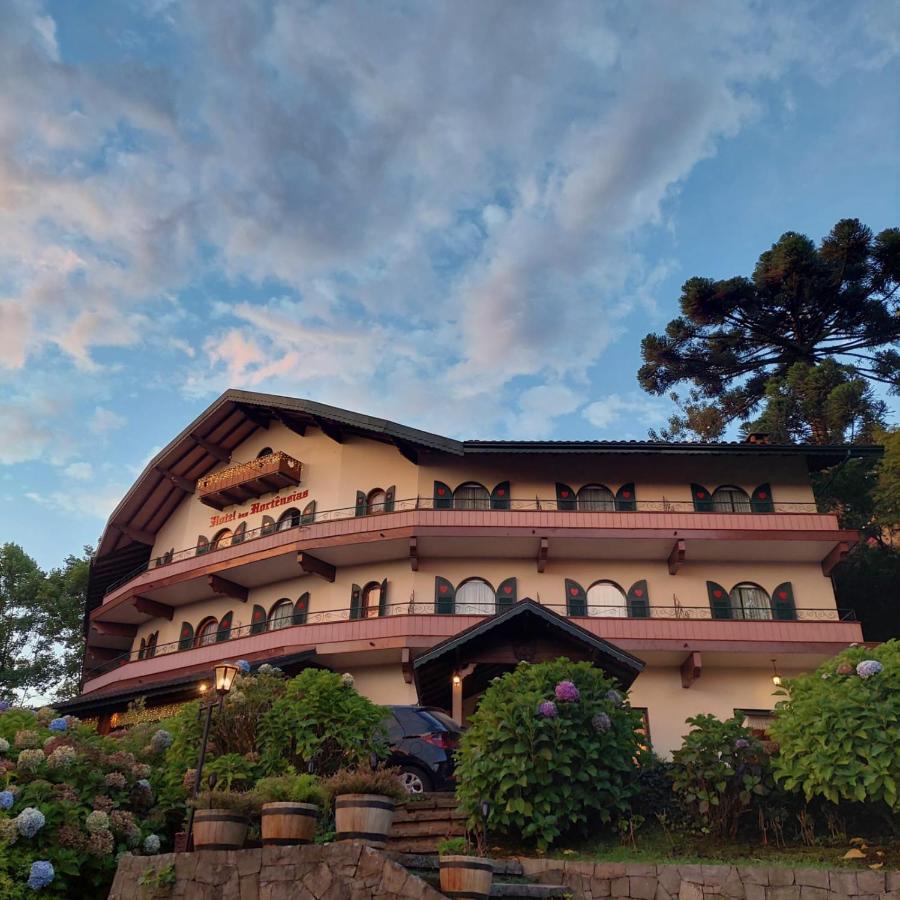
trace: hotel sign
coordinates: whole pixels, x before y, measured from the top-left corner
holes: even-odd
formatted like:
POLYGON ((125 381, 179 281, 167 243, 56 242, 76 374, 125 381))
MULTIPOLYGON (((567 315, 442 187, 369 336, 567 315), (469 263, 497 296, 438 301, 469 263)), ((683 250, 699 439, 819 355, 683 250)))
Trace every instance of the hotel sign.
POLYGON ((300 491, 294 491, 286 495, 277 497, 264 502, 255 501, 250 504, 250 508, 245 510, 236 509, 228 513, 210 516, 209 528, 216 528, 237 521, 245 519, 252 515, 258 514, 306 499, 309 493, 308 489, 300 491))

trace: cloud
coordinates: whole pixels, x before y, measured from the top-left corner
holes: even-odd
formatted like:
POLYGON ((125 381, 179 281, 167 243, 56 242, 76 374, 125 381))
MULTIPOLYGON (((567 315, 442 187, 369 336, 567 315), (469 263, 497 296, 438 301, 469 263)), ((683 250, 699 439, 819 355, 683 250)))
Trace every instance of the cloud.
POLYGON ((87 462, 74 462, 65 467, 63 471, 66 476, 73 479, 81 481, 88 481, 92 479, 94 473, 92 465, 87 462))
POLYGON ((668 406, 664 399, 650 397, 644 394, 636 392, 625 396, 616 393, 610 394, 601 399, 588 404, 582 411, 582 415, 590 424, 603 431, 624 421, 630 429, 636 425, 649 426, 664 419, 668 406))
POLYGON ((127 423, 127 419, 111 410, 101 407, 97 407, 89 421, 88 426, 91 432, 98 436, 102 437, 107 435, 111 432, 123 428, 127 423))

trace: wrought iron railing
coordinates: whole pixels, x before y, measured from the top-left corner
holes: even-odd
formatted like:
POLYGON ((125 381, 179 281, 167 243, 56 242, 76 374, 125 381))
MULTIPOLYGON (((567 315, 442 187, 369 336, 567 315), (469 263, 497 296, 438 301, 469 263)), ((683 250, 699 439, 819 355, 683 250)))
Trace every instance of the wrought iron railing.
MULTIPOLYGON (((288 624, 273 630, 268 623, 238 626, 214 634, 210 640, 201 644, 196 637, 188 640, 179 640, 157 645, 151 649, 131 650, 84 672, 85 681, 131 662, 168 654, 188 651, 270 631, 300 628, 318 624, 356 621, 394 616, 417 615, 489 617, 503 611, 504 607, 495 603, 458 603, 448 612, 438 612, 435 601, 409 601, 404 603, 388 604, 380 614, 375 608, 370 615, 350 615, 357 610, 343 609, 303 613, 300 621, 287 620, 288 624)), ((732 618, 722 618, 714 614, 709 606, 649 606, 646 616, 629 616, 625 607, 588 605, 586 615, 571 614, 566 604, 541 603, 547 608, 577 621, 604 619, 676 620, 746 622, 785 621, 802 622, 817 621, 838 622, 857 621, 852 609, 822 608, 809 608, 797 609, 791 618, 776 617, 771 610, 732 610, 732 618)))
POLYGON ((272 525, 263 525, 246 531, 241 535, 232 535, 228 543, 217 547, 211 544, 197 545, 176 551, 171 550, 137 567, 109 585, 103 593, 108 594, 150 569, 158 568, 223 549, 281 531, 295 530, 299 532, 313 524, 358 518, 372 518, 399 512, 430 510, 450 513, 478 511, 493 512, 563 512, 573 516, 586 513, 607 512, 620 514, 628 512, 672 513, 694 512, 698 515, 722 514, 735 516, 736 520, 749 514, 768 515, 775 513, 817 514, 829 511, 817 507, 816 502, 772 502, 772 512, 760 513, 750 509, 737 511, 715 509, 710 512, 697 512, 692 501, 674 501, 664 498, 656 500, 632 500, 628 509, 616 508, 614 501, 589 501, 575 509, 562 508, 556 499, 537 498, 525 499, 505 498, 499 501, 465 499, 458 502, 456 506, 444 507, 445 498, 417 497, 393 501, 389 508, 360 514, 356 506, 316 511, 303 516, 302 523, 299 515, 272 525))

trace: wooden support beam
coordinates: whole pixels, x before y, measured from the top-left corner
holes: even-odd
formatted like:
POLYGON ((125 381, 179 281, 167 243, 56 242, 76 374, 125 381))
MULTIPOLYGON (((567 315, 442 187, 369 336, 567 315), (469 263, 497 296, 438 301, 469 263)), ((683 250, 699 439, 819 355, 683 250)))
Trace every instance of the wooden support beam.
POLYGON ((209 441, 193 433, 190 436, 196 443, 221 462, 230 462, 232 457, 230 451, 219 445, 209 441))
POLYGON ((216 575, 208 575, 208 581, 209 587, 214 593, 231 597, 245 603, 249 595, 249 590, 245 587, 229 580, 216 575))
POLYGON ((537 559, 537 573, 544 573, 549 554, 549 540, 545 537, 541 537, 539 547, 537 559))
POLYGON ((827 577, 831 575, 834 568, 845 559, 850 549, 849 543, 845 542, 839 542, 833 547, 821 562, 822 573, 827 577))
POLYGON ((142 596, 134 596, 133 601, 134 605, 138 612, 156 618, 165 618, 171 621, 174 616, 174 609, 171 605, 164 604, 142 596))
POLYGON ((187 494, 194 494, 196 486, 195 483, 160 466, 156 466, 156 470, 165 478, 169 480, 187 494))
POLYGON ((403 456, 413 464, 418 465, 418 451, 415 446, 399 438, 393 437, 393 443, 401 454, 403 456))
POLYGON ((101 636, 120 637, 126 637, 133 638, 137 632, 138 626, 133 624, 110 622, 91 622, 91 629, 101 636))
POLYGON ((693 683, 701 677, 702 671, 702 665, 701 654, 697 651, 693 651, 686 657, 681 666, 681 679, 683 688, 689 689, 693 683))
POLYGON ((306 428, 306 422, 296 419, 295 417, 280 411, 276 411, 275 414, 277 419, 287 428, 300 436, 305 436, 306 428))
POLYGON ((409 541, 409 557, 410 567, 412 571, 418 571, 419 567, 419 562, 417 541, 417 537, 411 537, 409 541))
POLYGON ((324 418, 316 416, 314 420, 323 433, 337 443, 341 444, 344 443, 345 438, 344 434, 339 427, 324 418))
POLYGON ((401 648, 401 667, 404 680, 405 683, 409 684, 413 683, 413 667, 412 663, 411 652, 409 648, 401 648))
POLYGON ((670 575, 676 575, 684 563, 686 556, 686 543, 684 539, 677 539, 675 542, 668 558, 668 570, 670 575))
POLYGON ((335 582, 336 570, 334 566, 316 557, 304 552, 299 552, 297 559, 298 563, 301 569, 304 573, 317 575, 329 582, 335 582))
POLYGON ((119 524, 116 527, 131 539, 140 543, 148 544, 152 546, 155 541, 155 536, 148 531, 142 530, 129 525, 119 524))
POLYGON ((261 409, 243 404, 238 404, 238 409, 251 421, 259 427, 264 429, 268 429, 271 421, 271 415, 261 409))

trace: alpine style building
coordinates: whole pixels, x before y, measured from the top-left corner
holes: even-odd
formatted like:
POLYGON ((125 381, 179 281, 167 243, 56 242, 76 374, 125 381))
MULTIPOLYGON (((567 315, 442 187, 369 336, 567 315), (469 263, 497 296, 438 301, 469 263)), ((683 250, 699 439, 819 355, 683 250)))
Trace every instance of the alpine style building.
POLYGON ((102 731, 134 719, 133 699, 145 698, 140 717, 159 717, 204 689, 215 663, 226 658, 276 664, 290 672, 312 665, 353 674, 358 689, 378 703, 437 705, 464 719, 491 678, 518 663, 565 656, 594 661, 631 690, 631 704, 643 710, 652 747, 663 755, 680 745, 687 717, 706 712, 725 717, 740 713, 761 730, 776 701, 774 680, 808 669, 863 636, 851 613, 837 608, 830 575, 858 537, 840 528, 834 515, 818 512, 808 474, 853 456, 878 456, 880 447, 770 445, 762 434, 741 443, 700 444, 617 441, 459 441, 305 400, 228 390, 154 458, 112 513, 91 567, 82 694, 63 708, 97 720, 102 731))

